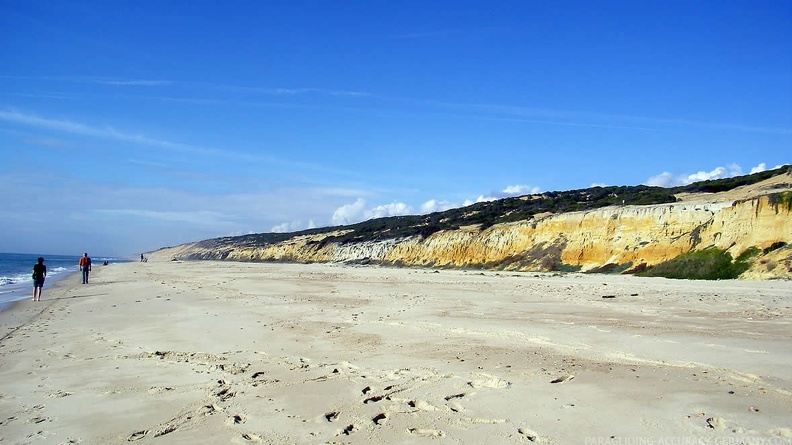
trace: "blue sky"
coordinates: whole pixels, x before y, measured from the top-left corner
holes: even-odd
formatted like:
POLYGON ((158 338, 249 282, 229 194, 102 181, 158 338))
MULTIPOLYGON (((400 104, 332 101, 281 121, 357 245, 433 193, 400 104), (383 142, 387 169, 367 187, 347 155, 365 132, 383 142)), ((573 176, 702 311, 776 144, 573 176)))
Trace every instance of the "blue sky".
POLYGON ((425 213, 504 196, 605 185, 673 185, 771 168, 792 162, 792 7, 791 1, 361 1, 0 1, 0 252, 124 255, 218 236, 287 231, 357 222, 370 217, 425 213))

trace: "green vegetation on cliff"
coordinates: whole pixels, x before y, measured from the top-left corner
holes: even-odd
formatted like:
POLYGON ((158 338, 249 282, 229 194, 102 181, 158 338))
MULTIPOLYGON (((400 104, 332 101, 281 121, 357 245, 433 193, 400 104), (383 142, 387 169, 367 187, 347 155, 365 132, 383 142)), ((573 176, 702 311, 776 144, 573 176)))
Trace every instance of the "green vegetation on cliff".
POLYGON ((776 209, 784 210, 788 212, 792 211, 792 192, 784 192, 770 195, 769 198, 772 205, 776 206, 776 209))
POLYGON ((701 279, 706 280, 729 279, 736 279, 750 267, 749 259, 761 251, 757 248, 750 248, 733 260, 731 255, 726 251, 715 248, 710 248, 702 250, 686 253, 678 256, 668 261, 652 266, 636 274, 640 276, 673 278, 678 279, 701 279))

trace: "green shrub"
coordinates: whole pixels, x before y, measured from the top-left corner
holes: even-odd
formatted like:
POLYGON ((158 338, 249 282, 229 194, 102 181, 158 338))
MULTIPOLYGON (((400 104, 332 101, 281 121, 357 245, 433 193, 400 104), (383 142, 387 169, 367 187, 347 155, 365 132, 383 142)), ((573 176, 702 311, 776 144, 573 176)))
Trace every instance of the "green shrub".
POLYGON ((751 258, 759 254, 761 251, 759 248, 754 246, 749 248, 744 251, 735 259, 735 263, 742 263, 746 262, 751 258))
POLYGON ((777 212, 779 208, 788 212, 792 209, 792 192, 785 192, 769 195, 770 203, 776 208, 777 212))
POLYGON ((732 279, 736 278, 742 273, 747 270, 750 265, 747 260, 752 254, 746 256, 740 255, 740 261, 733 261, 731 255, 723 249, 709 248, 699 251, 686 253, 667 261, 648 268, 636 275, 654 277, 661 277, 679 279, 701 279, 705 280, 732 279))

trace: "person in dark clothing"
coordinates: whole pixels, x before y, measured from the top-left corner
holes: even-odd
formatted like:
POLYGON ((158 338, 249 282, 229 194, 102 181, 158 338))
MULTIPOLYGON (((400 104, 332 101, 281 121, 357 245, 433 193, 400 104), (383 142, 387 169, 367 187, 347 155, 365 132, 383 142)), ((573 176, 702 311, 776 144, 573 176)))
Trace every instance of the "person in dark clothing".
POLYGON ((38 259, 38 263, 33 266, 33 271, 32 275, 34 288, 33 297, 33 301, 40 301, 43 285, 47 274, 47 270, 44 264, 44 258, 40 257, 38 259))
POLYGON ((82 273, 82 284, 87 284, 89 279, 89 273, 91 269, 91 260, 87 253, 84 253, 84 256, 80 258, 79 262, 79 266, 82 273))

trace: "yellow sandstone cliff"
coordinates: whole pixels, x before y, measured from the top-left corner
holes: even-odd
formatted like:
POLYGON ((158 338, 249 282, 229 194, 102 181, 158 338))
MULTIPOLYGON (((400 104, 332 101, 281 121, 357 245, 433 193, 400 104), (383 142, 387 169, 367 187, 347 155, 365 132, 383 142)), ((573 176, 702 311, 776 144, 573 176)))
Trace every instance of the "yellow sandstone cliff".
POLYGON ((532 271, 569 270, 589 271, 612 267, 627 271, 660 263, 690 251, 714 247, 728 251, 734 257, 752 247, 768 250, 753 257, 752 267, 741 276, 750 279, 792 278, 792 218, 788 202, 778 202, 778 194, 792 190, 792 182, 788 173, 762 183, 721 194, 681 196, 678 203, 643 206, 616 206, 587 211, 548 215, 521 222, 495 225, 482 230, 477 227, 465 227, 457 230, 437 232, 425 238, 418 236, 405 238, 340 244, 325 240, 338 232, 294 237, 282 242, 260 246, 245 246, 231 243, 205 248, 199 242, 156 251, 154 257, 188 259, 219 259, 243 261, 344 262, 441 267, 479 267, 487 269, 532 271))

